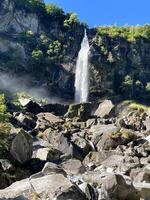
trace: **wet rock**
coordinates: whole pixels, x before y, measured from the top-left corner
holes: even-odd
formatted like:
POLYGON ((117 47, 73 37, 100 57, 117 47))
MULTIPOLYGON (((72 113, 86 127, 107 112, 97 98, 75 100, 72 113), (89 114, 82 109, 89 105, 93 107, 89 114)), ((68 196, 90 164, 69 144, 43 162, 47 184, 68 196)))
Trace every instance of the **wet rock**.
POLYGON ((104 100, 103 102, 99 104, 99 106, 95 112, 94 114, 95 116, 103 118, 108 117, 110 113, 114 106, 111 100, 104 100))
POLYGON ((104 182, 102 185, 102 199, 108 199, 125 200, 140 200, 140 196, 138 191, 135 189, 133 185, 129 184, 128 185, 123 177, 123 176, 117 174, 115 175, 109 176, 104 182))
POLYGON ((33 141, 31 136, 26 132, 22 129, 14 136, 14 137, 11 144, 10 151, 11 155, 19 162, 22 164, 26 162, 31 159, 33 150, 33 141))

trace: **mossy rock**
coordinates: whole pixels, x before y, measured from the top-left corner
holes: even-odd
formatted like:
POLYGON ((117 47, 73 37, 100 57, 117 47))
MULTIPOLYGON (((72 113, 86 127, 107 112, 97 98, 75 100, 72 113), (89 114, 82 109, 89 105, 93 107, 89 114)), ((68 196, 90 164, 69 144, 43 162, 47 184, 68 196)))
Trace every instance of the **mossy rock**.
POLYGON ((67 113, 66 112, 65 117, 78 119, 80 121, 86 121, 91 115, 92 108, 92 104, 90 103, 83 103, 79 104, 73 104, 69 105, 69 107, 67 113))

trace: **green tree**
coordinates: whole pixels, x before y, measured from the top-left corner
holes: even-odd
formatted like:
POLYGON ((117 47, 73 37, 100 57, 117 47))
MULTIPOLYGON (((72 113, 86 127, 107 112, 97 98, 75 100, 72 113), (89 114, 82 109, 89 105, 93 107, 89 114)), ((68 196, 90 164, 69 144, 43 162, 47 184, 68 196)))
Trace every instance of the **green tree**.
POLYGON ((123 83, 122 81, 121 91, 124 97, 127 98, 131 99, 133 96, 133 81, 131 77, 132 76, 126 75, 124 78, 123 83))
POLYGON ((77 14, 72 12, 73 13, 68 13, 67 16, 67 18, 64 22, 64 27, 71 29, 73 27, 80 24, 80 23, 77 17, 77 14))

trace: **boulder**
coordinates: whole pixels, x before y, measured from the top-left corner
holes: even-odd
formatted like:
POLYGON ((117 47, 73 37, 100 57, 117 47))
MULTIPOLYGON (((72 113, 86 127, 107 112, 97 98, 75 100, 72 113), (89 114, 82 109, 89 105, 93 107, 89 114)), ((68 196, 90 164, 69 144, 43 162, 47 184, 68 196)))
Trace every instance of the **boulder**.
POLYGON ((136 138, 135 134, 131 131, 126 129, 117 129, 119 130, 115 129, 117 130, 113 129, 115 130, 111 132, 109 131, 102 135, 101 139, 99 141, 96 146, 98 151, 100 151, 104 149, 105 150, 113 149, 117 147, 119 145, 127 145, 128 143, 136 138))
POLYGON ((66 114, 68 110, 69 106, 70 105, 58 104, 47 104, 42 106, 43 112, 53 113, 58 116, 62 116, 66 114))
POLYGON ((44 175, 55 174, 61 174, 65 176, 66 178, 67 176, 67 175, 65 171, 63 170, 65 169, 63 169, 59 166, 56 164, 51 162, 47 162, 44 166, 42 170, 42 171, 44 175))
POLYGON ((86 196, 85 195, 77 186, 72 184, 68 179, 61 174, 54 174, 44 175, 43 173, 39 173, 32 176, 31 177, 15 183, 13 184, 9 187, 3 190, 0 190, 0 199, 6 199, 4 198, 15 199, 23 199, 30 200, 35 198, 35 194, 41 199, 46 199, 67 200, 67 199, 74 200, 87 200, 86 196))
POLYGON ((34 129, 36 126, 36 121, 37 119, 35 115, 31 113, 25 113, 27 114, 19 113, 20 112, 16 113, 15 112, 14 117, 17 121, 17 124, 18 126, 23 128, 28 131, 34 129))
POLYGON ((64 160, 66 158, 70 158, 74 157, 81 160, 83 159, 81 154, 80 153, 79 148, 73 144, 60 132, 55 131, 51 132, 50 133, 48 128, 45 132, 44 137, 43 139, 50 143, 52 147, 60 151, 61 152, 62 152, 64 160))
POLYGON ((118 131, 118 128, 113 124, 106 125, 98 124, 96 125, 91 126, 90 131, 89 129, 89 134, 88 134, 91 139, 91 141, 95 144, 97 144, 99 142, 103 135, 104 135, 104 137, 108 135, 110 135, 114 132, 118 131))
POLYGON ((46 148, 42 148, 38 149, 36 154, 36 158, 41 160, 46 161, 57 163, 59 163, 61 159, 60 156, 61 158, 62 153, 58 150, 51 147, 52 148, 48 147, 46 148))
POLYGON ((18 99, 20 103, 24 108, 26 111, 34 114, 37 114, 43 111, 40 105, 37 103, 29 99, 25 98, 20 98, 18 99))
POLYGON ((140 167, 140 163, 138 158, 136 157, 129 157, 127 156, 125 157, 121 155, 112 155, 110 156, 101 163, 101 168, 103 168, 106 172, 110 171, 108 172, 114 172, 124 174, 130 174, 130 171, 135 168, 138 167, 140 167))
POLYGON ((14 136, 14 137, 11 143, 10 152, 13 157, 19 162, 22 164, 26 162, 31 159, 33 150, 33 141, 31 136, 26 132, 22 129, 14 136))
POLYGON ((109 176, 104 181, 102 185, 102 190, 101 195, 102 193, 102 199, 106 199, 123 200, 140 200, 140 195, 138 191, 136 190, 132 184, 126 183, 126 182, 122 175, 116 174, 115 175, 109 176))
POLYGON ((77 175, 84 172, 85 171, 85 167, 82 165, 81 161, 80 161, 76 159, 70 159, 66 161, 61 164, 62 168, 66 171, 67 174, 72 175, 77 175))
POLYGON ((79 149, 83 157, 84 157, 88 154, 91 149, 91 147, 88 141, 85 139, 81 137, 76 135, 77 134, 73 134, 73 136, 71 138, 72 143, 76 145, 79 149))
POLYGON ((69 107, 67 113, 65 115, 66 118, 77 118, 81 121, 85 121, 91 116, 92 108, 92 104, 90 103, 83 103, 79 104, 73 104, 69 105, 69 107))
POLYGON ((114 106, 111 100, 105 100, 101 103, 100 103, 97 109, 94 114, 95 116, 99 117, 104 118, 108 117, 110 113, 114 106))
POLYGON ((13 171, 16 169, 14 167, 8 159, 0 159, 0 169, 1 167, 2 171, 7 172, 13 171))
POLYGON ((57 126, 62 124, 64 121, 58 116, 56 116, 51 113, 39 113, 37 116, 37 125, 35 129, 37 129, 34 131, 39 130, 43 131, 42 132, 46 130, 46 129, 50 127, 55 129, 56 126, 57 128, 57 126))
POLYGON ((133 184, 136 189, 140 192, 140 195, 141 199, 148 200, 150 200, 150 183, 146 183, 142 182, 140 183, 135 183, 133 184))
POLYGON ((94 168, 101 165, 101 163, 105 160, 110 156, 112 155, 116 155, 119 153, 115 151, 102 151, 100 152, 91 152, 84 158, 83 162, 84 166, 90 168, 94 168))

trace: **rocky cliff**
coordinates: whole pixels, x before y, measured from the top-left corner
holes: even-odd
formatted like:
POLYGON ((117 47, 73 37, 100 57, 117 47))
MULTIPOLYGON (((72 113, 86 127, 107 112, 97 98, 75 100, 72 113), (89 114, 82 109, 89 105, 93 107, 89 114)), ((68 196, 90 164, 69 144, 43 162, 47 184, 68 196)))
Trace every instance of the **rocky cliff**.
MULTIPOLYGON (((18 77, 28 77, 28 86, 39 86, 48 89, 50 93, 54 93, 60 96, 73 99, 74 91, 74 73, 76 60, 83 34, 86 25, 79 22, 79 21, 74 13, 65 14, 63 10, 53 5, 45 6, 43 2, 41 1, 2 0, 0 4, 0 70, 4 73, 10 73, 12 77, 14 74, 18 77)), ((149 82, 150 72, 149 67, 150 59, 150 54, 149 50, 150 44, 150 25, 131 27, 130 26, 120 27, 115 26, 109 27, 100 27, 93 29, 88 29, 88 34, 91 46, 90 63, 90 99, 95 100, 101 97, 108 96, 114 96, 119 95, 126 99, 133 98, 146 101, 149 97, 150 86, 149 82)))

